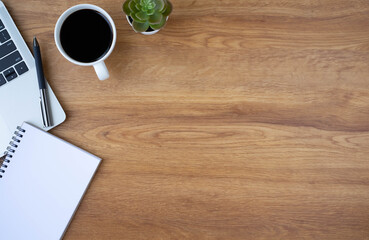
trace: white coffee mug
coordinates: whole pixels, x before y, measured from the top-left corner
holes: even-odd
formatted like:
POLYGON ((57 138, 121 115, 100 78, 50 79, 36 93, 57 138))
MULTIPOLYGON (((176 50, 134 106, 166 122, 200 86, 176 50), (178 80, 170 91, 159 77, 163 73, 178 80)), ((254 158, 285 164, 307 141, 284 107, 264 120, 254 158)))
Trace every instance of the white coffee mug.
POLYGON ((55 29, 54 36, 57 47, 61 54, 68 60, 73 63, 77 65, 84 66, 93 66, 99 79, 102 80, 109 78, 109 73, 104 61, 110 55, 114 48, 116 41, 116 28, 113 20, 107 12, 101 8, 97 6, 89 4, 81 4, 72 7, 65 11, 59 18, 56 24, 55 29), (62 46, 60 38, 60 34, 61 28, 65 20, 73 13, 80 10, 85 10, 83 9, 88 9, 97 11, 101 14, 108 20, 112 30, 113 38, 110 48, 105 54, 104 56, 100 57, 97 61, 86 63, 77 61, 69 56, 64 50, 62 46))

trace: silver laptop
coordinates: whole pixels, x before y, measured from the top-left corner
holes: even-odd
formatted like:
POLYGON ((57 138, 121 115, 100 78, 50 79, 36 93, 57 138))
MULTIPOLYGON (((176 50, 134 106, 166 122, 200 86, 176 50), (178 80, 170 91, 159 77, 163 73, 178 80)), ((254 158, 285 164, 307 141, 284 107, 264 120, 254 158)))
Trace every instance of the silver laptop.
MULTIPOLYGON (((52 128, 43 128, 42 118, 40 104, 40 97, 37 76, 34 59, 31 53, 8 12, 3 3, 0 0, 0 158, 6 149, 17 126, 20 126, 24 121, 47 131, 52 128)), ((53 127, 57 126, 65 120, 66 116, 60 104, 49 85, 48 89, 51 117, 53 127)))

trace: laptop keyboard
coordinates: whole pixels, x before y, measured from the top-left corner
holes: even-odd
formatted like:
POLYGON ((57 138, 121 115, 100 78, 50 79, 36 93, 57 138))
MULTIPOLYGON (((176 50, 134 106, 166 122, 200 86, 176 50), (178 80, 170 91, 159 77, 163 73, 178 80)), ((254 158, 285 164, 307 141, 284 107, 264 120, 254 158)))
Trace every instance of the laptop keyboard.
POLYGON ((0 19, 0 86, 1 86, 11 81, 28 71, 28 68, 19 52, 16 47, 4 25, 0 19))

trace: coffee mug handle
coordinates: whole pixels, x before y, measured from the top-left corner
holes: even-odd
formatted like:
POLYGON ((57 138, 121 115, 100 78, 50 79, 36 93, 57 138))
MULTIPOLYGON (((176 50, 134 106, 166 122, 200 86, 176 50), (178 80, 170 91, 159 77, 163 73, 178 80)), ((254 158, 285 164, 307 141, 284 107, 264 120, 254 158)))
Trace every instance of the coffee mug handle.
POLYGON ((104 62, 105 61, 100 61, 102 62, 99 62, 93 65, 94 68, 99 79, 101 80, 105 80, 109 78, 109 73, 107 68, 104 62))

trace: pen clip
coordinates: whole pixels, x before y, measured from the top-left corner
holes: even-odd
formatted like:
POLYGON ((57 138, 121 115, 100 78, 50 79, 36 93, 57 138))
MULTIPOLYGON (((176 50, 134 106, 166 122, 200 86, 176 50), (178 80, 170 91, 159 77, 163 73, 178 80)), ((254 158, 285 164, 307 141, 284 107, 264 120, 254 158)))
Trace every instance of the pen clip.
POLYGON ((40 98, 40 106, 42 117, 43 125, 45 129, 46 127, 45 117, 46 117, 44 113, 44 108, 41 97, 40 98))

